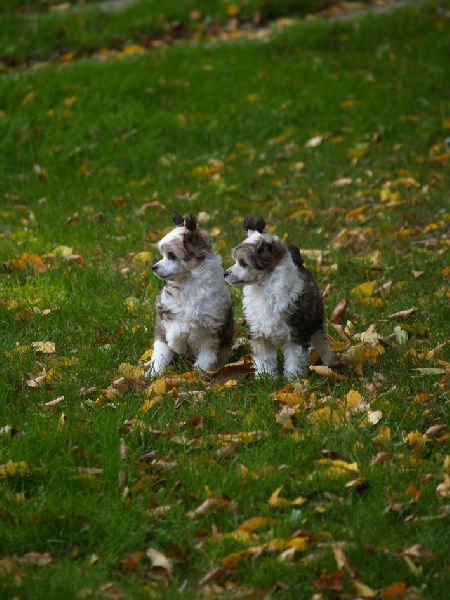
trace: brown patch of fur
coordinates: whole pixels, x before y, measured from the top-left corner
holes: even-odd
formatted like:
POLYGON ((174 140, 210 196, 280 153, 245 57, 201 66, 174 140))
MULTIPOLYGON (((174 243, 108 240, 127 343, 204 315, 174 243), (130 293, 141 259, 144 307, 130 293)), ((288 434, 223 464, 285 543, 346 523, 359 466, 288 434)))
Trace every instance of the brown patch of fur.
POLYGON ((314 333, 322 328, 324 319, 324 308, 322 296, 312 275, 305 267, 301 266, 298 270, 300 275, 304 282, 304 290, 293 305, 287 320, 293 332, 293 340, 305 347, 309 346, 311 338, 314 333))
POLYGON ((232 339, 234 330, 234 324, 233 311, 231 305, 227 313, 226 319, 222 327, 218 332, 219 344, 219 350, 223 350, 231 348, 232 339))

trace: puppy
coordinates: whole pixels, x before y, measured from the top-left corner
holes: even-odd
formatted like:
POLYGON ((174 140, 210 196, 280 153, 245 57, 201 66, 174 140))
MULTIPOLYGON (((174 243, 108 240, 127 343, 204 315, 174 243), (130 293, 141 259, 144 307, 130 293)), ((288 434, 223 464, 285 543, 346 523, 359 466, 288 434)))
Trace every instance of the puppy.
POLYGON ((230 294, 224 281, 221 259, 216 253, 207 233, 197 227, 196 219, 192 214, 184 220, 179 213, 174 213, 172 217, 176 227, 160 240, 158 248, 163 258, 152 267, 154 274, 166 282, 155 302, 156 314, 154 330, 154 347, 151 359, 146 365, 146 376, 158 376, 170 362, 175 353, 189 360, 195 360, 194 367, 200 370, 213 370, 217 363, 225 362, 231 351, 231 342, 233 331, 233 318, 230 294))
POLYGON ((309 366, 309 351, 311 346, 316 349, 324 365, 330 364, 332 355, 327 336, 323 328, 324 312, 323 300, 311 273, 305 268, 298 248, 294 246, 286 247, 277 236, 272 236, 265 228, 264 218, 256 220, 247 216, 244 220, 244 228, 247 232, 247 239, 233 249, 232 254, 235 264, 224 273, 225 279, 230 285, 243 286, 243 308, 246 321, 250 330, 250 340, 256 375, 268 374, 272 376, 276 374, 277 348, 281 347, 284 352, 284 374, 287 379, 306 375, 309 366))

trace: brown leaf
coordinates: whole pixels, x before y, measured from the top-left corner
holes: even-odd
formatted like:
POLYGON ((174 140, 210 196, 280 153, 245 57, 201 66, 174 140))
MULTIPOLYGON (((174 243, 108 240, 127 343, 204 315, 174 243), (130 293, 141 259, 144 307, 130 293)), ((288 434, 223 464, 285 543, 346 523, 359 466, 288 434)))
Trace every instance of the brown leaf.
POLYGON ((33 552, 29 552, 22 557, 18 559, 19 564, 25 565, 29 565, 41 567, 51 564, 53 560, 51 554, 48 552, 43 553, 33 552))
POLYGON ((227 458, 232 455, 238 452, 239 448, 239 444, 236 442, 232 442, 228 444, 226 444, 226 445, 219 448, 218 448, 214 454, 214 458, 219 459, 223 458, 227 458))
POLYGON ((204 516, 220 508, 223 508, 229 504, 229 500, 225 498, 211 497, 206 500, 198 507, 193 511, 188 511, 187 515, 190 520, 194 520, 196 518, 200 516, 204 516))
POLYGON ((397 318, 406 318, 418 311, 418 307, 412 307, 412 308, 389 315, 388 318, 390 320, 397 318))
POLYGON ((334 309, 329 319, 330 323, 337 324, 342 324, 346 317, 346 312, 349 301, 349 297, 341 299, 334 309))
POLYGON ((230 380, 237 380, 247 376, 254 372, 253 363, 250 355, 246 355, 236 362, 227 364, 213 373, 210 374, 210 380, 212 384, 219 382, 225 383, 230 380))
POLYGON ((73 262, 80 265, 85 264, 85 261, 81 255, 72 254, 65 257, 65 259, 66 262, 73 262))
POLYGON ((425 435, 436 437, 440 435, 441 433, 447 429, 447 425, 445 424, 441 424, 439 425, 435 425, 430 427, 425 433, 425 435))
POLYGON ((329 590, 338 591, 342 589, 342 581, 345 575, 345 571, 341 570, 337 570, 329 574, 322 572, 320 578, 315 580, 313 584, 315 588, 320 590, 327 591, 329 590))

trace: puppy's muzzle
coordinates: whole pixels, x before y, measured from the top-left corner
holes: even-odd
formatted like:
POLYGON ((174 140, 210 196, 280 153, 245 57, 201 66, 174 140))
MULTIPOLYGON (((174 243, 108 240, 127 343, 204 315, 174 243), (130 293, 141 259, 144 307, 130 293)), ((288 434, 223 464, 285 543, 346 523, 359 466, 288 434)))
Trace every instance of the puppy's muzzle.
POLYGON ((225 272, 224 270, 224 278, 226 279, 228 278, 230 274, 230 270, 226 270, 225 272))

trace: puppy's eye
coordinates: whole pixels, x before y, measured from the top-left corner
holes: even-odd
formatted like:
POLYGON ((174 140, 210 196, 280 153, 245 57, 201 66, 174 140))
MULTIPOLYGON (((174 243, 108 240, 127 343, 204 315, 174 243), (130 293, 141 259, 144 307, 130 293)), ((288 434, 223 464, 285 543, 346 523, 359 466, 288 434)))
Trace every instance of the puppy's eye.
POLYGON ((246 260, 240 259, 239 261, 239 265, 242 267, 246 267, 248 266, 246 262, 244 261, 246 260))
POLYGON ((169 260, 176 260, 176 256, 173 252, 169 252, 168 255, 167 254, 169 260))

